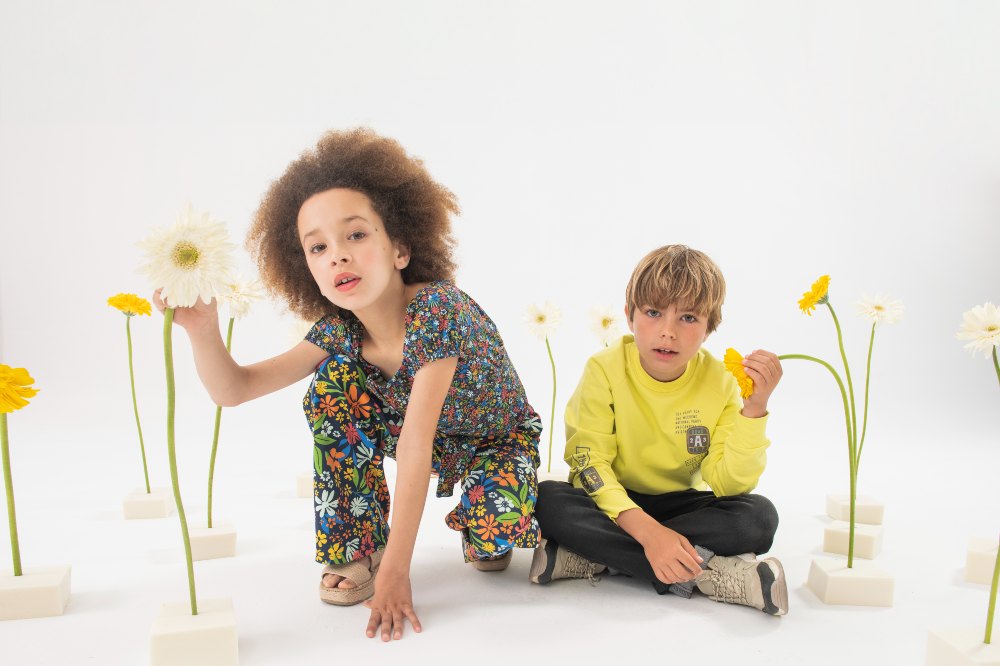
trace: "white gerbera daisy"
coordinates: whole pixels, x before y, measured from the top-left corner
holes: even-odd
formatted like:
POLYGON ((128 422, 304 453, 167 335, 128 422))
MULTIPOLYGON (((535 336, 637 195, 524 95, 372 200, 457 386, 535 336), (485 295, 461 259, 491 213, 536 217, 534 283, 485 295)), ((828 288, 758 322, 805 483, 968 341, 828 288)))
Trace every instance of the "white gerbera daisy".
POLYGON ((561 311, 547 300, 541 309, 534 305, 529 306, 525 314, 524 320, 527 325, 530 332, 538 338, 543 340, 549 337, 557 328, 561 320, 561 311))
POLYGON ((891 300, 886 296, 877 293, 873 298, 863 293, 861 300, 857 302, 858 313, 874 324, 894 324, 902 317, 904 309, 901 300, 891 300))
POLYGON ((224 281, 222 298, 229 304, 230 318, 241 319, 247 315, 252 303, 259 300, 263 297, 263 287, 259 280, 255 279, 246 280, 241 276, 231 276, 224 281))
POLYGON ((975 352, 982 351, 988 356, 994 347, 1000 346, 1000 308, 988 302, 981 306, 974 307, 963 314, 963 323, 956 336, 959 340, 969 340, 965 347, 975 352))
POLYGON ((222 294, 226 276, 230 271, 232 243, 228 241, 228 234, 224 224, 211 218, 207 212, 197 214, 189 203, 178 216, 174 225, 168 229, 155 231, 139 244, 146 252, 147 263, 140 268, 151 280, 154 288, 162 288, 162 298, 169 307, 191 307, 201 298, 206 304, 222 294))
POLYGON ((592 308, 590 312, 591 324, 591 329, 602 343, 607 346, 619 337, 619 323, 613 308, 609 307, 602 307, 600 308, 592 308))

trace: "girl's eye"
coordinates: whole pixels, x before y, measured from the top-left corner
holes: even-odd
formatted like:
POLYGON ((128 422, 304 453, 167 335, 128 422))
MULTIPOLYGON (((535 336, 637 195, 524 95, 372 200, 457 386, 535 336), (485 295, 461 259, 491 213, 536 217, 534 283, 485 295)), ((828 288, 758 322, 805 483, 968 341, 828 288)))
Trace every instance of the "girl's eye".
POLYGON ((349 234, 348 239, 351 240, 360 240, 366 237, 366 233, 362 231, 356 231, 349 234))
POLYGON ((315 244, 309 247, 309 252, 315 254, 321 253, 326 248, 325 244, 315 244))
POLYGON ((693 323, 697 322, 697 318, 693 315, 689 314, 686 314, 682 315, 681 320, 688 323, 693 323))
POLYGON ((647 309, 646 311, 646 315, 652 318, 654 318, 659 317, 661 313, 657 310, 653 309, 647 309))

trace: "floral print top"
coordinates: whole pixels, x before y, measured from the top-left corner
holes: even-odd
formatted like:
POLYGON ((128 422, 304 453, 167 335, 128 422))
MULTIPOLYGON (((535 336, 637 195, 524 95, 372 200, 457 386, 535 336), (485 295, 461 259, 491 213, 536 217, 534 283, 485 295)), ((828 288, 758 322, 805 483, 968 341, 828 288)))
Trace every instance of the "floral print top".
MULTIPOLYGON (((434 281, 421 288, 407 306, 405 314, 405 331, 402 365, 393 376, 386 378, 378 368, 365 361, 362 352, 363 325, 353 314, 325 316, 312 327, 305 339, 332 354, 342 354, 359 362, 367 377, 366 388, 376 398, 404 418, 415 374, 426 364, 444 358, 457 357, 457 366, 441 412, 435 439, 434 463, 441 477, 437 495, 451 495, 450 488, 444 487, 463 471, 479 446, 496 446, 507 436, 533 440, 536 448, 540 430, 539 418, 528 402, 521 382, 510 360, 495 324, 474 300, 450 282, 434 281)), ((385 446, 386 455, 394 455, 395 440, 385 446)))

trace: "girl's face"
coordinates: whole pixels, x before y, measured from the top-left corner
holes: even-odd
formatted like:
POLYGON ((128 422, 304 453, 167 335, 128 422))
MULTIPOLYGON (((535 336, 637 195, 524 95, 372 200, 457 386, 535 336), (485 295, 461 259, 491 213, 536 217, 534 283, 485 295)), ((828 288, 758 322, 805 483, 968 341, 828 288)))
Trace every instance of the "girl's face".
POLYGON ((401 271, 409 262, 409 253, 387 235, 383 221, 374 210, 368 197, 358 191, 344 188, 335 188, 318 193, 306 200, 301 207, 297 219, 298 235, 310 270, 322 294, 335 305, 343 309, 357 312, 377 302, 392 285, 403 285, 401 271))

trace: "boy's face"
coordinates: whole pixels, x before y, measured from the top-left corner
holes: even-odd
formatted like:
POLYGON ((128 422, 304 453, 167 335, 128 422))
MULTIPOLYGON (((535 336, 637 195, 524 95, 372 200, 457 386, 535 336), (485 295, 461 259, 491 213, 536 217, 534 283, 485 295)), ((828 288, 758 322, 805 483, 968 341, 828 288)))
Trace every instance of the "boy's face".
POLYGON ((675 303, 662 310, 647 306, 638 307, 631 313, 626 309, 626 318, 630 330, 634 336, 642 367, 652 378, 662 382, 672 381, 683 375, 689 361, 698 353, 701 345, 708 337, 706 317, 692 310, 678 308, 675 303))

